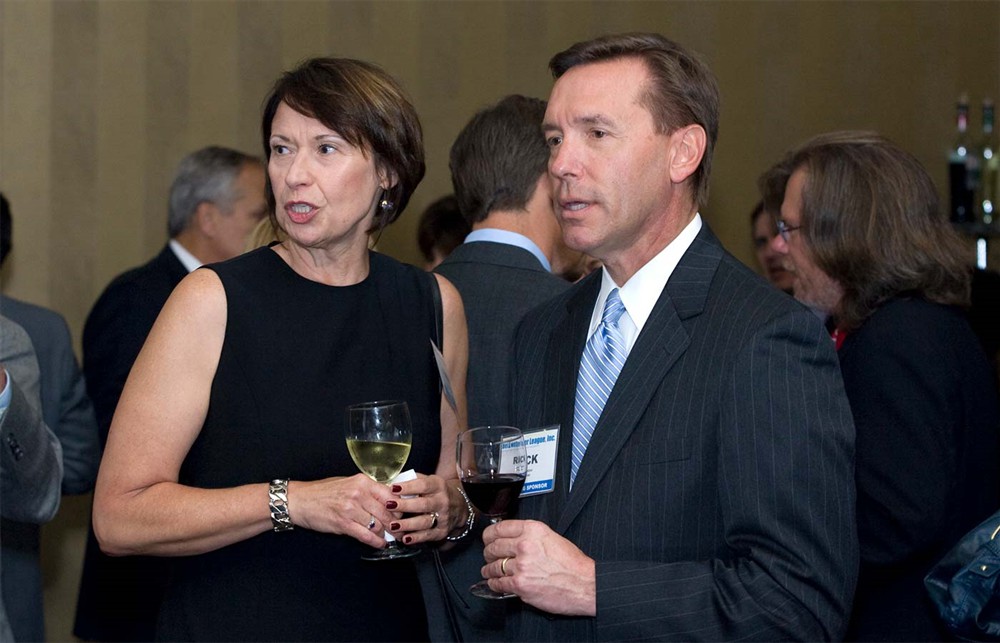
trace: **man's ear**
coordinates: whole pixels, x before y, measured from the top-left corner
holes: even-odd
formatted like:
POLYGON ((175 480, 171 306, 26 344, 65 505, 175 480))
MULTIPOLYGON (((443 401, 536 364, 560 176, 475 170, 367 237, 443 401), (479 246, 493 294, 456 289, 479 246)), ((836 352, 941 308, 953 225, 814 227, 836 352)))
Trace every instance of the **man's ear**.
POLYGON ((193 218, 193 222, 197 227, 203 236, 207 238, 215 238, 219 233, 220 220, 223 215, 221 211, 217 205, 208 201, 203 201, 197 207, 193 218))
POLYGON ((700 164, 707 146, 707 136, 705 130, 700 125, 692 124, 675 130, 671 135, 670 177, 672 182, 676 184, 682 183, 696 171, 700 164))

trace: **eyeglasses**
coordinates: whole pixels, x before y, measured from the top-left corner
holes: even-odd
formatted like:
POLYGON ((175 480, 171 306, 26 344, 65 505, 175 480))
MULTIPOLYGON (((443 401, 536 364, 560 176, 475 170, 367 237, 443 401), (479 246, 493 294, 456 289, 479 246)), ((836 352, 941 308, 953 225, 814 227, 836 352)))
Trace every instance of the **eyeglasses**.
POLYGON ((789 241, 789 237, 791 232, 798 230, 803 226, 799 225, 795 226, 790 226, 784 221, 779 218, 776 222, 776 225, 778 232, 786 243, 789 241))

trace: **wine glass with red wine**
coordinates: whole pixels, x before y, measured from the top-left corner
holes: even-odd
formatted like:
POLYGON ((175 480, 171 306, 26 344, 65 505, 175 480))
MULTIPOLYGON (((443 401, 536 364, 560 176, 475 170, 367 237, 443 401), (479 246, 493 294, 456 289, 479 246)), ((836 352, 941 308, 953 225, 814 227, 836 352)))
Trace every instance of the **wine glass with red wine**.
MULTIPOLYGON (((457 439, 456 451, 458 475, 464 490, 475 507, 494 524, 513 512, 525 480, 527 469, 526 447, 523 434, 519 429, 507 426, 488 426, 470 429, 461 433, 457 439)), ((486 581, 482 580, 469 588, 472 594, 480 598, 501 599, 515 597, 515 594, 496 592, 490 589, 486 581)))

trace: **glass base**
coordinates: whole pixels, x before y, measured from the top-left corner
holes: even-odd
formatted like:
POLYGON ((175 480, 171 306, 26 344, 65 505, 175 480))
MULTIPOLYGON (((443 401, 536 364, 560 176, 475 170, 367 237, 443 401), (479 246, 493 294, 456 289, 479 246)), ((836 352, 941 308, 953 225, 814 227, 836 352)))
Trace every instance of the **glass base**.
POLYGON ((420 547, 416 546, 410 547, 406 547, 393 543, 382 549, 372 550, 362 555, 360 559, 371 561, 404 559, 418 555, 421 551, 420 547))
POLYGON ((479 581, 470 587, 470 592, 477 597, 487 599, 502 599, 517 598, 517 594, 496 592, 489 587, 486 580, 479 581))

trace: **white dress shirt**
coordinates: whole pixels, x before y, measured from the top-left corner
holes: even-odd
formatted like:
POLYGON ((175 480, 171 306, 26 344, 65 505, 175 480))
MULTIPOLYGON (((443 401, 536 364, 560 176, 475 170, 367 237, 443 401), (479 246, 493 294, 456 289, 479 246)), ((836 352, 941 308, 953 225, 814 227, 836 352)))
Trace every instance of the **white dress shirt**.
POLYGON ((601 289, 595 303, 588 335, 588 339, 600 325, 606 300, 612 290, 618 288, 625 311, 619 321, 619 327, 624 337, 626 353, 630 352, 676 266, 703 226, 700 214, 696 213, 695 217, 668 245, 649 261, 624 284, 620 286, 614 282, 606 268, 602 268, 602 280, 601 289))

